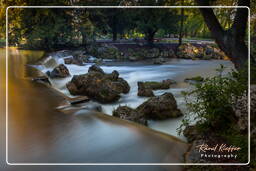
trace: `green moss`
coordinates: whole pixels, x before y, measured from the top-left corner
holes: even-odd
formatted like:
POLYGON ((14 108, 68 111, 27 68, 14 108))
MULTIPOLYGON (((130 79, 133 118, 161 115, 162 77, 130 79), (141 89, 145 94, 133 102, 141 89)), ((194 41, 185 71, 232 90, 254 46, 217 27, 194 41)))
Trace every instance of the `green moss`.
POLYGON ((144 86, 147 88, 154 89, 152 90, 163 89, 168 89, 169 87, 169 85, 165 83, 160 82, 148 81, 149 82, 144 82, 144 86))
POLYGON ((190 81, 203 82, 204 80, 204 78, 200 76, 198 76, 194 77, 186 78, 185 81, 190 81))

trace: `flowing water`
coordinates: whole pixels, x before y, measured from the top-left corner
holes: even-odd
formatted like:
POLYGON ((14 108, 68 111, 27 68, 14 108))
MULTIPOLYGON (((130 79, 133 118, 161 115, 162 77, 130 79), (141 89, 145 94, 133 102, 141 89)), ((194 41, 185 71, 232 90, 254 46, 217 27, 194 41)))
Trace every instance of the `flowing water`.
MULTIPOLYGON (((181 94, 181 91, 185 91, 191 87, 190 83, 185 83, 183 79, 190 77, 200 75, 204 77, 209 77, 216 74, 215 69, 221 64, 232 67, 229 61, 225 61, 215 60, 216 61, 182 60, 173 59, 162 65, 152 65, 152 61, 132 62, 121 62, 107 61, 102 64, 101 67, 106 73, 110 73, 114 70, 118 71, 121 77, 125 79, 129 84, 131 88, 130 92, 128 94, 124 94, 118 102, 104 105, 98 103, 94 101, 87 103, 87 105, 101 105, 104 113, 112 116, 112 111, 122 104, 133 108, 137 107, 149 98, 139 97, 137 95, 138 88, 136 83, 139 81, 161 81, 167 79, 175 80, 177 84, 171 86, 171 88, 167 90, 158 90, 154 91, 154 95, 160 95, 166 92, 171 92, 175 97, 177 104, 182 111, 186 113, 186 107, 184 102, 184 98, 181 94)), ((66 65, 71 75, 69 77, 62 79, 49 79, 53 87, 60 92, 70 97, 73 97, 66 87, 66 83, 72 79, 73 75, 85 74, 93 63, 86 63, 86 66, 66 65)), ((148 127, 177 137, 185 141, 184 135, 178 135, 177 129, 181 123, 183 116, 178 118, 170 119, 162 121, 149 121, 148 127)), ((59 64, 64 64, 64 58, 71 55, 67 52, 64 51, 50 55, 43 60, 41 65, 32 65, 43 73, 50 71, 59 64)))
MULTIPOLYGON (((164 90, 155 91, 156 96, 166 92, 172 92, 177 100, 178 106, 182 111, 186 110, 183 99, 179 92, 191 87, 186 83, 183 82, 184 78, 197 75, 210 76, 215 74, 214 70, 220 63, 231 68, 232 66, 229 61, 206 61, 172 60, 163 65, 152 65, 147 62, 105 62, 101 69, 108 73, 117 70, 124 79, 127 80, 131 87, 129 94, 125 95, 115 104, 101 105, 105 114, 99 113, 87 112, 82 108, 72 113, 66 113, 56 109, 64 102, 64 97, 48 87, 42 84, 31 81, 31 78, 38 76, 41 72, 45 72, 52 69, 56 64, 63 63, 63 56, 54 56, 47 58, 48 62, 45 62, 41 65, 34 65, 45 53, 41 51, 33 51, 10 49, 8 60, 8 139, 8 161, 12 163, 49 163, 57 162, 88 163, 102 162, 105 163, 113 162, 130 163, 164 163, 183 162, 183 155, 187 148, 187 144, 183 141, 184 137, 177 135, 176 129, 179 125, 182 118, 173 119, 162 121, 150 121, 149 124, 150 129, 146 127, 116 118, 111 116, 112 110, 119 105, 127 105, 131 107, 136 107, 147 99, 137 97, 137 81, 160 81, 164 79, 173 79, 178 82, 168 90, 164 90)), ((54 88, 65 95, 71 96, 65 87, 65 83, 73 77, 69 77, 64 79, 52 79, 50 80, 54 88)), ((86 73, 90 65, 93 65, 89 63, 85 66, 67 65, 71 75, 86 73)), ((1 63, 1 95, 5 93, 4 75, 5 71, 4 62, 4 49, 0 49, 1 63)), ((159 166, 150 168, 160 170, 164 168, 159 166)), ((1 102, 1 108, 4 100, 2 95, 1 102)), ((1 123, 5 120, 1 116, 1 123)), ((1 144, 1 151, 4 147, 1 144)))

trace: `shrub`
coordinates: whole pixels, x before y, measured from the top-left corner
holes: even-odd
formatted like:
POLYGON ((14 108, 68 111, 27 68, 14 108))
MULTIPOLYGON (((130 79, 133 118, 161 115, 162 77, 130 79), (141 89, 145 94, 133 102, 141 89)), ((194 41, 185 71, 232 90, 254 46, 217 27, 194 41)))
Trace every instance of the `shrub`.
POLYGON ((210 131, 208 130, 218 128, 218 130, 224 129, 229 127, 229 125, 233 122, 235 118, 233 108, 235 101, 247 90, 248 86, 248 79, 246 70, 239 71, 241 72, 233 71, 225 75, 222 73, 225 69, 223 65, 222 65, 216 70, 220 73, 218 75, 211 78, 206 78, 203 83, 199 84, 195 84, 195 88, 187 92, 183 92, 188 109, 188 111, 183 120, 182 124, 178 130, 181 134, 182 129, 190 124, 195 121, 197 121, 196 126, 201 130, 210 131))

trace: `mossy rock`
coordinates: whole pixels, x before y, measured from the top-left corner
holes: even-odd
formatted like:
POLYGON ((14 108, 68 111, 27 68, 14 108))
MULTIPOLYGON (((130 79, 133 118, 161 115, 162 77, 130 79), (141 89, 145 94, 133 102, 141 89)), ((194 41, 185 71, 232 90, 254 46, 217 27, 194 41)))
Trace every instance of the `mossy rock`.
POLYGON ((194 77, 187 78, 183 81, 187 82, 192 83, 202 83, 204 80, 204 78, 200 76, 196 76, 194 77))

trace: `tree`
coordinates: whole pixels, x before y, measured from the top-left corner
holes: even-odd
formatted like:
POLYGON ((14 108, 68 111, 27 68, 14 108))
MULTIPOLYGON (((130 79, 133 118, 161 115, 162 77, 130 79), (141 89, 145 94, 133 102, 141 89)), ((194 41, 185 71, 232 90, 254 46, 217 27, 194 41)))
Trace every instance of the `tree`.
MULTIPOLYGON (((227 30, 226 30, 222 27, 215 14, 214 13, 213 9, 209 8, 200 8, 200 10, 204 18, 206 24, 211 32, 213 37, 214 37, 216 42, 220 48, 222 50, 223 50, 226 55, 230 57, 236 68, 239 69, 246 64, 248 57, 248 48, 245 43, 246 30, 248 17, 248 9, 244 8, 238 8, 235 15, 234 21, 232 27, 227 30)), ((210 0, 196 0, 197 4, 201 6, 209 6, 210 4, 210 0)), ((238 0, 238 6, 245 6, 249 7, 250 5, 250 1, 248 0, 238 0)))
MULTIPOLYGON (((181 8, 181 19, 180 24, 179 39, 179 45, 183 44, 182 43, 183 32, 184 18, 184 8, 181 8)), ((181 3, 182 7, 184 4, 184 0, 182 0, 181 3)))
POLYGON ((138 31, 139 31, 145 34, 145 38, 147 41, 149 45, 153 45, 154 37, 156 33, 159 29, 163 29, 167 32, 176 32, 178 28, 177 24, 179 17, 176 13, 176 10, 164 9, 158 10, 160 9, 152 8, 148 8, 144 9, 135 9, 137 10, 133 12, 137 14, 135 19, 138 31))

